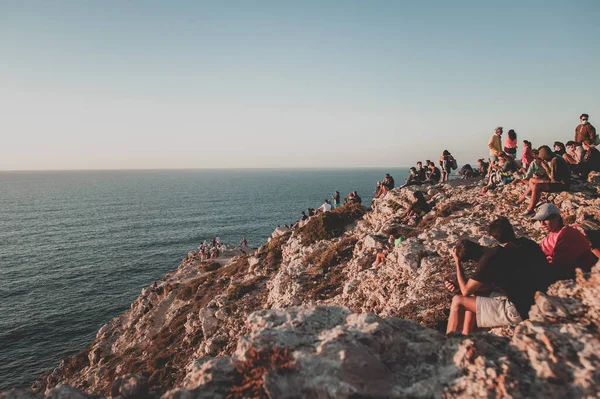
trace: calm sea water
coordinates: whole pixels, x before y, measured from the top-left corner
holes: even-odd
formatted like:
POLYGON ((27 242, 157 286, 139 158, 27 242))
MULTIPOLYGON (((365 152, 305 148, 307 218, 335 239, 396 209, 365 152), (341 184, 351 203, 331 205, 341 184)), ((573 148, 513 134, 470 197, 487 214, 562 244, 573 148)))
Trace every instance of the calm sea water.
POLYGON ((337 189, 344 195, 355 189, 368 205, 377 181, 390 172, 398 185, 407 177, 407 168, 393 169, 290 170, 100 171, 64 172, 0 172, 0 391, 12 387, 28 387, 43 371, 56 367, 61 359, 76 354, 93 340, 96 332, 104 323, 127 310, 142 288, 161 278, 168 271, 176 268, 182 258, 201 241, 219 235, 223 242, 237 244, 245 235, 252 247, 261 245, 277 225, 295 222, 306 207, 317 207, 337 189))

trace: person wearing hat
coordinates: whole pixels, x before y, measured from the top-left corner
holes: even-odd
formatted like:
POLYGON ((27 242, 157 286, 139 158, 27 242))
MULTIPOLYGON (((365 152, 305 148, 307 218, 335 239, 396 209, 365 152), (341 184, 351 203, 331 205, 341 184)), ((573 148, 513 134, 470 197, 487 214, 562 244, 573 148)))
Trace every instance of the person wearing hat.
POLYGON ((497 160, 501 153, 503 153, 501 137, 503 132, 503 127, 499 126, 495 128, 495 131, 488 143, 488 147, 490 150, 490 158, 493 162, 497 160))
POLYGON ((596 143, 597 137, 596 130, 589 122, 589 115, 584 113, 580 115, 580 124, 576 127, 574 141, 581 144, 584 140, 589 139, 592 143, 596 143))
POLYGON ((575 269, 580 268, 584 271, 589 272, 592 266, 597 262, 598 258, 593 253, 591 249, 591 245, 587 238, 576 228, 569 226, 565 226, 559 210, 554 204, 547 203, 540 206, 533 219, 541 222, 542 229, 547 233, 547 237, 539 244, 545 255, 547 260, 551 267, 551 276, 554 281, 565 279, 573 279, 575 276, 575 269))
POLYGON ((512 205, 517 207, 526 200, 527 195, 531 195, 529 206, 523 216, 531 216, 535 215, 534 209, 543 192, 557 192, 568 191, 571 178, 571 172, 568 163, 562 158, 553 153, 548 146, 541 146, 538 151, 541 165, 549 177, 549 181, 545 179, 533 178, 529 179, 529 187, 521 197, 512 205))

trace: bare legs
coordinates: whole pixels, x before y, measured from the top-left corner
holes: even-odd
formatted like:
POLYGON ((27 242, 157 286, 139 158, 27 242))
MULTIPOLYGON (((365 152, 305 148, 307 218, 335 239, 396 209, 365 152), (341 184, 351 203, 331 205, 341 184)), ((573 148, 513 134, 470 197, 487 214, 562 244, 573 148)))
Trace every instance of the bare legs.
POLYGON ((453 298, 450 310, 450 314, 447 327, 447 333, 454 332, 461 332, 466 335, 471 333, 476 327, 476 298, 473 296, 469 296, 455 295, 453 298))

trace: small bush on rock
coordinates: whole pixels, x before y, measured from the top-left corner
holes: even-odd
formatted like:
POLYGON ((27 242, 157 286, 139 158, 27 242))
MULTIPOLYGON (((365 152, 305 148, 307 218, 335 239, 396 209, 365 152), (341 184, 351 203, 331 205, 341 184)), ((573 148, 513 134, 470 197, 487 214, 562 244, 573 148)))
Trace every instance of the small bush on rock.
POLYGON ((353 222, 361 218, 365 213, 365 209, 360 204, 351 203, 334 209, 334 210, 312 217, 307 223, 297 231, 301 240, 303 245, 310 245, 318 241, 325 239, 329 239, 341 236, 344 232, 346 227, 353 222))

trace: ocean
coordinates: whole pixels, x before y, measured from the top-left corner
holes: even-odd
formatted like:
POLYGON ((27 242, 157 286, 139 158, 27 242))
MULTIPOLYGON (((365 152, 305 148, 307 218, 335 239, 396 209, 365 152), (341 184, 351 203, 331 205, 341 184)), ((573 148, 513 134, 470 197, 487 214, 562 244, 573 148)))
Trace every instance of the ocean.
POLYGON ((36 172, 0 172, 0 391, 13 387, 27 388, 43 372, 57 366, 61 359, 76 354, 91 342, 102 325, 127 310, 142 288, 151 284, 176 267, 189 250, 195 249, 201 241, 219 235, 222 242, 237 245, 245 236, 250 246, 257 247, 263 244, 277 225, 294 223, 307 207, 317 208, 338 189, 343 197, 356 189, 366 205, 370 202, 377 182, 390 172, 399 186, 408 175, 408 168, 382 169, 299 169, 92 171, 36 172))

